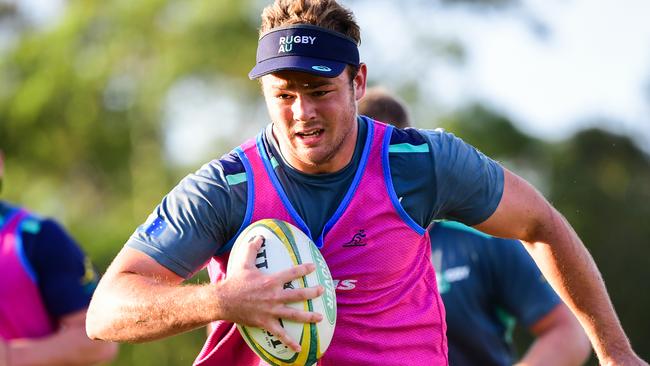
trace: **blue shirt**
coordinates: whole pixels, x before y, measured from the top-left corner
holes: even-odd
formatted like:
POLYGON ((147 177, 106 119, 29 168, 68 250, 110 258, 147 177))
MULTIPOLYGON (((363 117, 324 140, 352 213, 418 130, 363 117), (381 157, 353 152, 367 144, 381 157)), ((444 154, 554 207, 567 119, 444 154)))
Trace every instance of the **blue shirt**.
MULTIPOLYGON (((29 270, 34 273, 42 300, 48 313, 53 319, 57 319, 80 310, 87 308, 98 281, 97 276, 90 262, 75 241, 65 232, 61 226, 51 219, 42 219, 30 214, 20 225, 22 245, 29 270)), ((16 208, 0 200, 0 225, 4 224, 6 219, 16 208)))
MULTIPOLYGON (((143 225, 139 227, 126 244, 147 254, 161 264, 183 277, 187 278, 203 267, 212 256, 226 251, 242 225, 247 204, 247 176, 244 164, 234 151, 206 164, 195 173, 187 176, 166 196, 143 225)), ((395 191, 404 209, 415 222, 425 228, 435 218, 453 219, 472 225, 482 222, 491 215, 499 203, 503 189, 503 170, 498 164, 458 138, 441 130, 431 130, 395 129, 391 135, 389 151, 390 172, 395 191)), ((291 167, 283 158, 272 134, 270 124, 263 132, 263 143, 272 162, 276 174, 292 205, 307 225, 314 238, 319 236, 325 224, 335 211, 353 179, 359 164, 368 129, 366 117, 358 117, 359 130, 355 152, 349 164, 338 172, 316 175, 306 174, 291 167)))
POLYGON ((512 365, 514 360, 511 333, 517 320, 527 329, 557 306, 561 301, 542 275, 534 262, 519 241, 495 238, 460 224, 452 222, 435 222, 430 229, 432 248, 432 259, 436 272, 439 290, 444 303, 446 312, 449 359, 451 366, 480 365, 512 365))

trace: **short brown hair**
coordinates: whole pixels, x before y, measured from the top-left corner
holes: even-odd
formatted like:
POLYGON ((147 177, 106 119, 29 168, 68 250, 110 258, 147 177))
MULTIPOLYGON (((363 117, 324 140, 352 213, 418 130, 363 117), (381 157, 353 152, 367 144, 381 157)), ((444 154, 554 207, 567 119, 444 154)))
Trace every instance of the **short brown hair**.
MULTIPOLYGON (((351 38, 359 45, 361 41, 360 28, 356 21, 353 13, 348 9, 340 5, 334 0, 275 0, 274 3, 264 8, 261 15, 262 21, 260 29, 260 37, 272 29, 282 26, 300 24, 311 24, 337 32, 341 33, 351 38)), ((358 72, 359 66, 348 65, 346 68, 350 81, 350 85, 358 72)))
POLYGON ((282 26, 300 24, 309 24, 317 26, 341 33, 353 39, 359 45, 361 40, 360 35, 360 28, 356 22, 354 15, 350 10, 342 6, 333 0, 275 0, 273 4, 267 6, 263 11, 261 15, 262 21, 260 31, 260 36, 274 28, 282 26))
POLYGON ((392 124, 399 128, 405 128, 410 126, 410 122, 409 115, 404 102, 381 87, 374 87, 367 89, 365 96, 359 101, 358 108, 358 113, 386 123, 392 124))

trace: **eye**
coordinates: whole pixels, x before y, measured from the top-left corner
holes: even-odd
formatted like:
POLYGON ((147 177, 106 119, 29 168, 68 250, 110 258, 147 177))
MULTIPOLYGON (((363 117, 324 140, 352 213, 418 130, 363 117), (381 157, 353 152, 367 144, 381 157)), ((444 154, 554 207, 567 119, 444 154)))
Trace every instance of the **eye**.
POLYGON ((331 92, 327 90, 319 90, 321 91, 316 91, 312 92, 312 96, 316 97, 320 97, 325 95, 331 92))
POLYGON ((293 98, 293 96, 289 94, 284 93, 282 94, 278 94, 276 97, 276 98, 284 100, 287 100, 293 98))

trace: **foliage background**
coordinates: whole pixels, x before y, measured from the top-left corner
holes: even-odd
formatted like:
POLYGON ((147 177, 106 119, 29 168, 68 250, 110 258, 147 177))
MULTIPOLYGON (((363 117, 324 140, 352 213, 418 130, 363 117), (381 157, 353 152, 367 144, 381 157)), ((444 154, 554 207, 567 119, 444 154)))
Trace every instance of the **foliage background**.
MULTIPOLYGON (((201 164, 191 159, 178 159, 190 154, 191 144, 170 147, 170 138, 194 121, 173 119, 173 102, 178 99, 189 103, 197 97, 183 86, 200 85, 199 90, 220 91, 214 102, 230 101, 232 112, 211 114, 212 127, 223 133, 209 143, 199 161, 206 161, 225 153, 265 122, 257 84, 245 78, 255 56, 260 1, 143 0, 137 2, 118 0, 104 2, 69 0, 59 21, 43 29, 30 24, 11 2, 0 2, 0 32, 12 34, 15 41, 0 50, 0 146, 6 153, 6 171, 3 198, 60 220, 79 241, 102 273, 134 229, 178 180, 201 164)), ((572 223, 599 264, 615 306, 635 348, 642 357, 650 360, 650 292, 648 262, 650 251, 650 158, 627 137, 596 129, 585 130, 564 141, 548 142, 518 131, 509 117, 473 101, 468 101, 463 108, 433 117, 419 114, 418 127, 445 127, 535 184, 572 223)), ((203 329, 175 337, 141 345, 123 345, 115 365, 187 365, 194 359, 204 340, 203 329)), ((428 55, 462 61, 463 45, 431 35, 422 35, 431 45, 428 55)), ((405 74, 403 83, 396 89, 417 111, 436 102, 423 100, 416 75, 405 74)), ((496 11, 514 1, 446 1, 440 4, 466 3, 480 11, 496 11)), ((381 74, 373 75, 370 59, 370 84, 382 84, 381 74)), ((523 350, 530 338, 523 334, 518 339, 518 349, 523 350)), ((204 275, 190 281, 204 281, 204 275)))

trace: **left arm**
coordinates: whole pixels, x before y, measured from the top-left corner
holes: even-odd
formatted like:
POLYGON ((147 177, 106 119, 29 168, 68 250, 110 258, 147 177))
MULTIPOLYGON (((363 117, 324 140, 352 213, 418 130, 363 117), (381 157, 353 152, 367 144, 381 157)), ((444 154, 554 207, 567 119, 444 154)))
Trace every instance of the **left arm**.
POLYGON ((547 314, 530 326, 529 330, 534 334, 536 338, 523 357, 515 366, 553 365, 562 366, 575 366, 584 364, 591 352, 589 341, 581 327, 566 305, 560 303, 547 314))
POLYGON ((552 286, 576 316, 585 330, 602 365, 648 365, 635 354, 614 310, 601 276, 591 256, 575 232, 563 216, 548 203, 544 197, 523 179, 504 169, 504 185, 502 198, 495 212, 486 220, 475 226, 480 230, 493 235, 520 239, 552 286))
MULTIPOLYGON (((62 317, 57 332, 49 336, 36 339, 18 339, 9 341, 4 344, 6 354, 7 366, 59 366, 82 366, 108 362, 114 358, 117 352, 117 344, 101 341, 94 341, 88 338, 85 331, 86 308, 62 317)), ((2 358, 0 364, 4 366, 2 358)))

